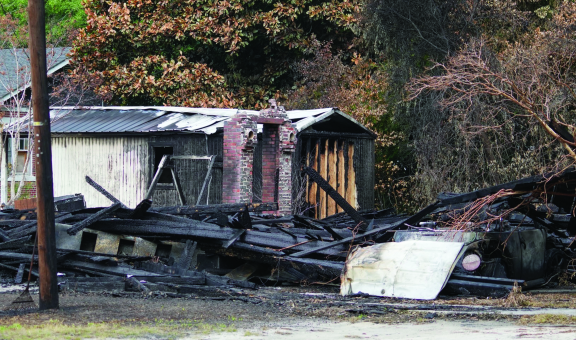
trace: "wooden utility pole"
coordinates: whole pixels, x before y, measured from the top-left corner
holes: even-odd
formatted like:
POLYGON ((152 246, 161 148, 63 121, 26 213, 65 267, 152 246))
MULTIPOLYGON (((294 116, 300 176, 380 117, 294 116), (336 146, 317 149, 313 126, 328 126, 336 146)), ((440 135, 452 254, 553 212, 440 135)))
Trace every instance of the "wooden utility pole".
POLYGON ((37 223, 40 287, 40 298, 39 305, 40 309, 50 309, 59 308, 57 277, 57 266, 55 232, 55 220, 51 148, 51 138, 48 91, 47 86, 46 48, 45 29, 45 13, 44 0, 28 0, 29 30, 29 42, 32 96, 34 147, 32 151, 36 158, 35 166, 36 174, 37 198, 37 223))

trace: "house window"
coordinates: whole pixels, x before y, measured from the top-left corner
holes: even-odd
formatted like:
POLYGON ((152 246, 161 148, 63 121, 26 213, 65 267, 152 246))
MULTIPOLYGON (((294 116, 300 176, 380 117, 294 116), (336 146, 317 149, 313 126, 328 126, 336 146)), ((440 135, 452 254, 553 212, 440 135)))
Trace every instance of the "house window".
POLYGON ((29 143, 29 139, 25 138, 20 138, 19 141, 18 147, 18 151, 28 151, 29 143))
MULTIPOLYGON (((152 176, 154 176, 158 170, 159 165, 164 155, 173 155, 173 147, 153 147, 154 155, 154 171, 152 176)), ((164 169, 157 184, 173 184, 173 181, 170 169, 164 167, 164 169)))
MULTIPOLYGON (((29 145, 29 138, 20 138, 17 143, 16 148, 16 162, 15 166, 16 174, 32 174, 32 163, 30 160, 26 169, 24 167, 26 163, 28 157, 29 145)), ((11 162, 13 162, 12 153, 12 147, 13 139, 9 139, 7 150, 7 161, 10 167, 15 165, 11 162)))

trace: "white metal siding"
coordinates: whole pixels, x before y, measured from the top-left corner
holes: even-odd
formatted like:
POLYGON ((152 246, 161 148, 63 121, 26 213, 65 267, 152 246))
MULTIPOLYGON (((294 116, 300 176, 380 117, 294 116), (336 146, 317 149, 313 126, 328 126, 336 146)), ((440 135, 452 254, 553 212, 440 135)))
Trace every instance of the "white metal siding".
POLYGON ((131 137, 52 137, 52 153, 54 180, 54 195, 59 196, 80 193, 84 195, 88 207, 99 207, 112 205, 110 201, 85 182, 85 176, 89 176, 122 202, 133 209, 144 197, 146 192, 149 169, 149 154, 147 138, 131 137))

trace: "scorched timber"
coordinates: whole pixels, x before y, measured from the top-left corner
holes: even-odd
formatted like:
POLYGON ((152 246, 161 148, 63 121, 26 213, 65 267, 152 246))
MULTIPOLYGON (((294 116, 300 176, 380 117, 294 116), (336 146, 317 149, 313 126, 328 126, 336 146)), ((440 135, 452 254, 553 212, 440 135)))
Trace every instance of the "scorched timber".
POLYGON ((230 240, 234 235, 236 230, 231 228, 221 227, 217 225, 189 219, 187 223, 175 222, 153 221, 133 220, 125 219, 121 220, 109 219, 104 219, 92 225, 92 229, 119 234, 134 235, 157 236, 166 236, 215 239, 220 240, 230 240))
POLYGON ((169 214, 191 215, 197 213, 215 213, 219 212, 228 213, 232 213, 245 211, 254 212, 273 211, 278 210, 278 203, 254 203, 250 204, 242 203, 236 204, 218 204, 198 206, 186 206, 164 207, 158 207, 151 209, 151 211, 169 214))
MULTIPOLYGON (((132 235, 155 236, 167 236, 197 239, 228 240, 232 239, 237 233, 237 229, 226 227, 221 227, 217 225, 194 220, 188 220, 186 224, 182 223, 155 221, 131 220, 104 219, 93 224, 92 229, 120 234, 132 235)), ((291 252, 312 250, 317 247, 327 247, 317 252, 318 254, 345 257, 348 248, 341 244, 330 245, 332 242, 327 242, 315 240, 309 240, 303 237, 294 237, 287 235, 262 232, 251 230, 247 230, 238 240, 242 242, 258 246, 279 249, 290 247, 291 252), (293 246, 300 243, 300 245, 293 246)))

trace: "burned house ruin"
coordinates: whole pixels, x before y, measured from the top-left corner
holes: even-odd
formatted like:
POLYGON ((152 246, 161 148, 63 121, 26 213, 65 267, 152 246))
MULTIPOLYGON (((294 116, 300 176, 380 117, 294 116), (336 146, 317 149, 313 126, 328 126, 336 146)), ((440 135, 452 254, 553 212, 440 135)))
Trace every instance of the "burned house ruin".
MULTIPOLYGON (((313 217, 322 218, 343 210, 315 184, 302 179, 299 169, 303 165, 315 168, 348 201, 356 208, 371 209, 374 203, 374 134, 349 116, 336 108, 287 111, 275 105, 259 112, 247 110, 161 107, 110 107, 52 108, 52 147, 55 197, 83 193, 88 207, 107 206, 110 202, 86 183, 85 176, 93 178, 96 182, 105 184, 112 194, 128 206, 133 207, 146 198, 155 175, 160 167, 164 168, 150 197, 155 206, 264 202, 279 202, 278 214, 299 213, 304 212, 313 217), (169 154, 169 162, 161 165, 161 159, 169 154)), ((28 139, 24 130, 20 139, 28 139)))

